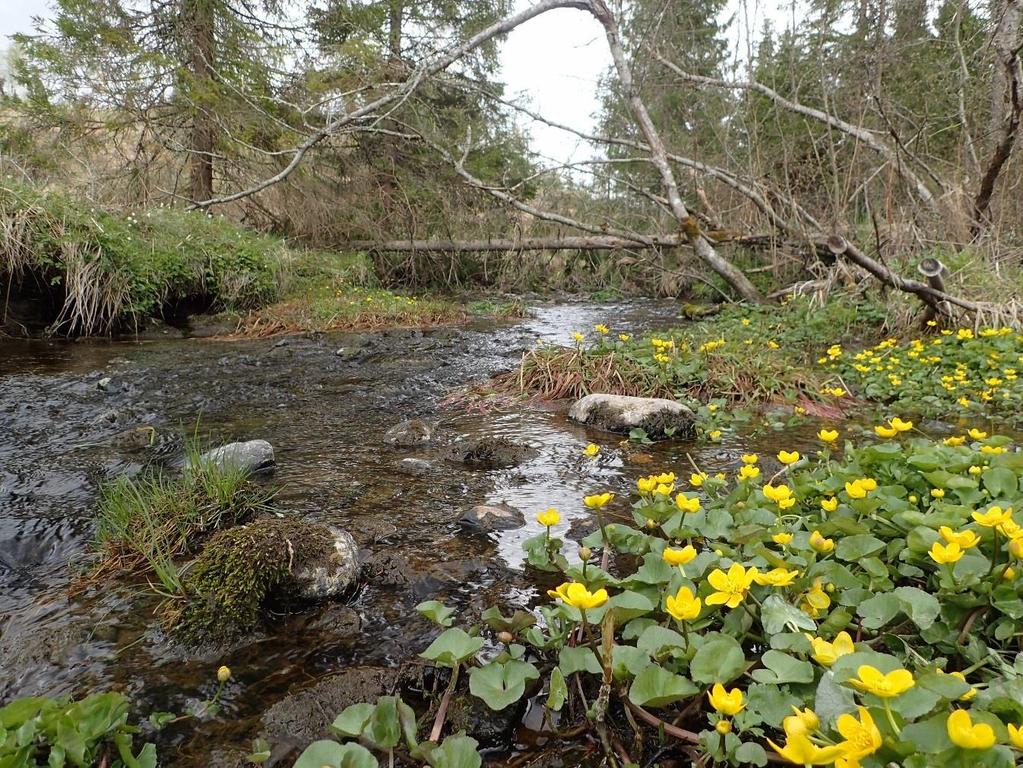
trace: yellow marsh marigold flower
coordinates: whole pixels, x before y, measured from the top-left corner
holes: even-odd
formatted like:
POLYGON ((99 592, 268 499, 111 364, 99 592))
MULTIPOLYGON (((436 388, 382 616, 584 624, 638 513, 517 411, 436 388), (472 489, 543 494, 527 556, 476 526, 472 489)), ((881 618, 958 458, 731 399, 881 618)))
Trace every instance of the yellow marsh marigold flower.
POLYGON ((999 455, 1006 452, 1006 448, 1002 446, 983 445, 980 449, 981 453, 992 455, 999 455))
POLYGON ((1001 526, 1012 519, 1013 508, 1009 507, 1003 510, 1000 506, 992 506, 986 512, 974 511, 971 516, 979 525, 992 528, 1001 526))
POLYGON ((840 657, 853 653, 855 649, 852 639, 848 632, 842 631, 835 636, 834 642, 829 642, 821 638, 808 636, 812 647, 812 658, 823 666, 829 667, 840 657))
POLYGON ((694 487, 701 487, 708 476, 706 473, 700 472, 691 474, 690 479, 690 484, 694 487))
POLYGON ((537 516, 537 521, 542 525, 548 528, 558 524, 560 521, 561 517, 558 511, 552 507, 543 512, 537 516))
POLYGON ((628 342, 631 338, 631 334, 621 333, 618 337, 620 341, 624 342, 628 342))
POLYGON ((872 694, 881 698, 895 698, 915 686, 915 681, 911 673, 907 670, 900 668, 886 674, 881 673, 878 669, 870 665, 861 665, 857 671, 857 677, 849 680, 849 684, 861 691, 872 694))
POLYGON ((701 504, 700 499, 696 497, 690 498, 684 493, 679 493, 676 497, 675 503, 680 510, 687 513, 693 513, 699 511, 701 504))
POLYGON ((783 451, 778 452, 777 456, 778 460, 784 465, 790 465, 799 461, 801 457, 798 451, 783 451))
POLYGON ((812 709, 808 708, 801 710, 794 706, 792 706, 793 715, 787 716, 783 719, 783 728, 787 736, 790 737, 795 734, 809 734, 818 729, 820 724, 818 716, 812 709))
POLYGON ((939 564, 953 564, 962 558, 964 554, 964 552, 958 543, 952 542, 944 545, 936 541, 929 550, 928 554, 932 560, 939 564))
POLYGON ((946 494, 945 490, 941 488, 933 488, 930 492, 930 496, 936 499, 942 499, 946 494))
POLYGON ((837 510, 839 503, 838 499, 835 497, 821 499, 820 505, 825 512, 833 512, 837 510))
POLYGON ((1023 750, 1023 727, 1018 727, 1013 724, 1008 724, 1007 727, 1009 738, 1012 745, 1018 749, 1023 750))
POLYGON ((697 556, 697 552, 693 546, 689 545, 678 549, 670 548, 665 548, 662 553, 662 559, 670 565, 677 566, 682 566, 690 562, 697 556))
POLYGON ((767 484, 761 489, 765 497, 772 501, 779 503, 792 497, 792 491, 788 486, 783 484, 778 486, 767 484))
POLYGON ((968 432, 969 437, 975 440, 982 440, 988 437, 988 432, 980 430, 976 428, 970 428, 968 432))
POLYGON ((1008 543, 1007 548, 1010 554, 1018 559, 1023 559, 1023 538, 1017 538, 1012 540, 1008 543))
POLYGON ((889 420, 889 425, 898 432, 905 432, 911 430, 913 427, 913 421, 903 421, 900 417, 895 417, 889 420))
POLYGON ((757 463, 759 459, 758 454, 744 454, 740 457, 743 464, 748 465, 753 465, 757 463))
POLYGON ((839 434, 838 430, 821 429, 817 434, 817 437, 825 443, 832 443, 838 440, 839 434))
POLYGON ((637 483, 637 487, 640 493, 652 493, 656 488, 658 484, 656 476, 638 478, 637 483))
MULTIPOLYGON (((977 693, 977 689, 972 687, 966 693, 959 697, 959 701, 968 701, 976 697, 977 693)), ((949 673, 949 675, 958 679, 962 682, 968 684, 964 673, 960 671, 954 671, 949 673)), ((944 673, 939 668, 939 674, 944 673)))
POLYGON ((991 748, 995 742, 995 734, 991 726, 985 723, 974 724, 968 711, 959 709, 952 712, 946 722, 946 727, 949 738, 958 747, 971 750, 985 750, 991 748))
POLYGON ((878 425, 874 427, 875 433, 880 437, 888 439, 895 437, 899 432, 894 428, 882 425, 878 425))
POLYGON ((788 545, 793 539, 793 534, 786 532, 781 532, 773 535, 772 538, 773 541, 778 544, 784 546, 788 545))
POLYGON ((864 479, 860 479, 850 482, 846 482, 844 486, 847 494, 852 499, 861 499, 865 498, 870 490, 864 481, 864 479))
POLYGON ((790 586, 799 574, 797 570, 789 570, 783 567, 779 567, 765 572, 759 572, 754 576, 754 580, 758 585, 763 586, 781 587, 790 586))
POLYGON ((710 439, 715 441, 720 439, 722 433, 721 430, 716 429, 709 432, 708 435, 710 439))
POLYGON ((835 546, 834 540, 829 538, 825 538, 818 530, 814 530, 809 537, 809 546, 819 553, 824 554, 832 551, 835 546))
POLYGON ((662 484, 658 484, 654 490, 655 495, 669 496, 673 492, 675 487, 674 484, 662 484))
POLYGON ((973 530, 965 530, 957 533, 947 526, 941 526, 939 529, 940 536, 948 543, 955 543, 964 550, 977 545, 980 541, 980 537, 973 530))
POLYGON ((738 475, 741 480, 755 479, 762 473, 758 467, 751 465, 743 465, 740 469, 738 475))
POLYGON ((848 713, 840 715, 836 722, 836 728, 845 740, 846 756, 857 759, 875 753, 881 746, 883 741, 880 732, 867 709, 861 706, 857 710, 858 718, 848 713))
POLYGON ((605 604, 609 598, 606 590, 602 588, 591 593, 583 584, 576 582, 565 582, 554 590, 548 590, 548 595, 555 599, 560 599, 566 604, 581 610, 586 610, 599 607, 605 604))
POLYGON ((1015 569, 1011 567, 1006 567, 1002 573, 1002 579, 1008 581, 1014 579, 1016 575, 1015 569))
POLYGON ((700 598, 694 596, 691 590, 687 587, 681 587, 674 596, 668 595, 666 599, 666 609, 668 613, 678 621, 692 621, 698 617, 702 608, 702 602, 700 598))
POLYGON ((590 443, 584 448, 583 453, 589 457, 593 457, 600 453, 600 448, 596 444, 590 443))
POLYGON ((599 510, 611 502, 614 498, 616 494, 609 492, 605 492, 605 493, 587 496, 585 496, 583 500, 585 505, 590 508, 599 510))
POLYGON ((601 335, 605 335, 609 333, 610 329, 606 325, 602 324, 594 324, 594 330, 601 335))
POLYGON ((736 608, 744 599, 758 571, 754 566, 748 569, 737 563, 733 563, 727 573, 717 568, 707 576, 707 580, 716 591, 709 595, 706 600, 707 605, 724 605, 731 609, 736 608))
POLYGON ((735 715, 744 709, 745 705, 743 692, 738 688, 726 690, 722 684, 716 683, 707 694, 711 706, 718 712, 730 717, 735 715))
POLYGON ((655 476, 655 478, 659 484, 672 484, 675 482, 676 478, 675 474, 672 472, 666 472, 655 476))
POLYGON ((229 667, 225 665, 223 665, 218 668, 216 675, 218 682, 222 684, 227 682, 231 677, 232 673, 229 667))
POLYGON ((962 436, 951 436, 944 439, 943 443, 948 446, 955 447, 961 446, 966 442, 966 438, 962 436))
POLYGON ((801 766, 829 765, 845 754, 846 749, 844 745, 836 745, 820 747, 814 743, 804 734, 793 734, 788 736, 784 747, 778 745, 770 739, 767 740, 769 745, 784 759, 793 764, 801 766))

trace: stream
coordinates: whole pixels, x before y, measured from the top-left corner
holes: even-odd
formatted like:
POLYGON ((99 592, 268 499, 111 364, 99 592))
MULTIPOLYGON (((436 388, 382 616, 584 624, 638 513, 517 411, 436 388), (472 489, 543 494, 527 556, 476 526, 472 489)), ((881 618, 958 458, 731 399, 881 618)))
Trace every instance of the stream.
MULTIPOLYGON (((534 306, 531 317, 511 323, 477 322, 462 327, 304 336, 233 342, 199 339, 132 342, 0 342, 0 702, 27 695, 78 695, 111 688, 127 693, 141 718, 155 711, 183 712, 214 693, 216 667, 226 663, 234 671, 215 717, 190 718, 155 735, 162 766, 242 765, 254 737, 264 736, 275 746, 269 765, 286 765, 344 705, 379 693, 379 680, 423 650, 437 630, 413 610, 423 600, 444 600, 466 624, 493 603, 509 610, 534 604, 540 593, 523 574, 521 541, 542 531, 534 516, 552 505, 560 510, 571 541, 594 528, 580 497, 601 490, 629 491, 636 477, 657 470, 689 471, 689 454, 705 471, 730 470, 753 444, 669 442, 646 447, 628 458, 616 449, 622 437, 591 431, 567 421, 565 407, 525 403, 492 410, 441 405, 445 396, 465 385, 514 368, 522 351, 541 339, 565 344, 570 332, 606 322, 617 333, 668 327, 679 322, 672 302, 560 303, 534 306), (184 650, 162 634, 153 613, 160 600, 143 586, 107 584, 70 599, 68 583, 89 557, 99 485, 152 464, 176 467, 199 418, 198 433, 212 444, 259 438, 272 442, 277 456, 277 508, 345 528, 357 539, 366 565, 362 587, 346 602, 302 607, 270 623, 268 631, 216 652, 184 650), (387 447, 382 438, 388 427, 413 416, 435 424, 442 438, 501 436, 533 448, 531 456, 511 470, 475 470, 444 460, 440 448, 402 449, 387 447), (457 520, 473 505, 506 503, 526 515, 525 528, 491 535, 463 530, 457 520), (415 477, 402 471, 398 462, 407 457, 427 459, 433 469, 415 477), (584 459, 582 449, 591 440, 605 448, 600 461, 584 459), (155 429, 153 445, 138 440, 140 426, 155 429)), ((529 742, 524 726, 516 739, 529 742)))

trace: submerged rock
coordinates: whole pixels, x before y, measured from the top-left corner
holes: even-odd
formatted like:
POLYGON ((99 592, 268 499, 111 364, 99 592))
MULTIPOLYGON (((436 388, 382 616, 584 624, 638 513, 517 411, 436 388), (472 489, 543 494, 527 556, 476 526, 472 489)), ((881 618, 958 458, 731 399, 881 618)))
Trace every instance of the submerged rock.
POLYGON ((632 429, 641 428, 650 436, 665 436, 668 429, 674 437, 691 437, 695 432, 693 411, 686 406, 678 402, 661 398, 646 398, 607 394, 590 394, 576 401, 569 410, 569 419, 603 430, 628 434, 632 429))
POLYGON ((429 444, 433 436, 433 430, 427 423, 418 419, 411 419, 399 423, 388 429, 383 438, 385 443, 392 446, 410 448, 429 444))
POLYGON ((450 459, 476 469, 494 469, 514 467, 534 453, 531 448, 518 444, 503 437, 483 437, 478 439, 457 441, 450 449, 450 459))
POLYGON ((213 464, 223 468, 234 467, 246 474, 253 474, 271 472, 276 466, 274 451, 272 445, 264 440, 258 439, 242 442, 234 442, 206 452, 199 457, 201 462, 213 464))
POLYGON ((524 515, 519 511, 505 504, 497 505, 477 505, 468 510, 459 520, 460 525, 476 530, 488 532, 515 529, 525 525, 524 515))
POLYGON ((430 474, 434 471, 434 466, 427 460, 416 458, 404 458, 398 464, 398 471, 411 476, 422 476, 430 474))
POLYGON ((359 573, 359 551, 356 542, 348 532, 333 526, 325 526, 333 535, 333 550, 324 551, 318 548, 315 553, 305 558, 301 567, 294 572, 295 596, 302 600, 317 601, 336 598, 347 593, 356 583, 359 573))

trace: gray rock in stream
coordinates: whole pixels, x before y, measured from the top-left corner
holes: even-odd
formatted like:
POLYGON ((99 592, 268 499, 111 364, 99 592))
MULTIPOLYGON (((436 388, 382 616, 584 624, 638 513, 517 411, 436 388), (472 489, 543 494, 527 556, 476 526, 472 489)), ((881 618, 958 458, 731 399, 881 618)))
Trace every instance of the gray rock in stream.
POLYGON ((321 557, 307 560, 293 575, 296 597, 303 600, 318 601, 338 598, 349 592, 358 580, 360 568, 358 547, 352 536, 347 531, 328 525, 329 530, 333 537, 333 549, 327 552, 321 557))
POLYGON ((628 434, 632 429, 642 428, 651 437, 667 435, 667 430, 675 437, 691 437, 695 431, 694 422, 695 416, 691 409, 678 402, 661 398, 646 398, 607 394, 590 394, 576 401, 569 410, 569 418, 580 423, 607 431, 628 434))
POLYGON ((200 458, 200 462, 215 464, 221 467, 233 466, 237 468, 246 474, 253 474, 273 471, 276 466, 273 446, 265 440, 251 440, 251 441, 231 443, 206 452, 200 458))
POLYGON ((470 529, 488 532, 516 529, 525 525, 524 515, 519 511, 505 504, 497 505, 478 505, 471 508, 459 519, 459 524, 470 529))
POLYGON ((383 438, 385 443, 392 446, 410 448, 429 444, 434 436, 431 426, 419 419, 411 419, 399 423, 388 429, 383 438))

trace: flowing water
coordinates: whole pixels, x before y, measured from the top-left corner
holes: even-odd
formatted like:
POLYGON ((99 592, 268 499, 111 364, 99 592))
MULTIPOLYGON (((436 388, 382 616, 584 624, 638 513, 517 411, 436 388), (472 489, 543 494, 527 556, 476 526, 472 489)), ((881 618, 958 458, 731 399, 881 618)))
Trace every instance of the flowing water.
POLYGON ((580 496, 599 490, 627 491, 637 476, 665 468, 688 473, 690 455, 706 471, 735 467, 746 445, 664 443, 630 454, 617 450, 621 437, 589 431, 566 420, 565 408, 524 404, 496 410, 442 407, 441 400, 455 389, 514 367, 522 351, 541 339, 565 342, 570 331, 605 322, 617 332, 661 328, 677 322, 675 305, 661 301, 624 304, 555 304, 534 307, 532 317, 515 323, 229 342, 196 339, 140 343, 0 342, 0 702, 31 694, 62 695, 114 688, 130 695, 141 717, 156 711, 182 712, 213 693, 215 668, 226 663, 235 671, 216 717, 183 720, 157 736, 163 766, 239 765, 253 738, 263 734, 280 743, 269 764, 287 765, 303 735, 292 727, 273 727, 265 712, 322 683, 408 662, 436 632, 413 608, 424 599, 443 599, 467 621, 492 604, 528 607, 538 595, 522 571, 521 541, 542 531, 534 514, 554 505, 575 538, 594 527, 580 496), (183 441, 201 416, 200 432, 214 443, 263 437, 276 447, 278 508, 349 529, 359 543, 368 566, 364 583, 348 602, 301 608, 271 623, 267 631, 220 651, 199 653, 181 648, 162 635, 152 613, 160 601, 145 589, 109 584, 71 599, 68 583, 89 552, 99 485, 123 473, 138 472, 146 463, 180 464, 183 441), (531 456, 512 470, 481 471, 444 461, 441 448, 393 449, 381 441, 387 427, 412 416, 435 423, 442 438, 502 436, 534 448, 531 456), (488 536, 464 531, 456 521, 475 504, 504 502, 526 514, 525 528, 488 536), (435 468, 421 477, 401 473, 398 462, 409 456, 430 460, 435 468), (584 460, 581 450, 590 440, 605 447, 601 461, 584 460), (136 439, 142 426, 156 429, 153 446, 136 439))

